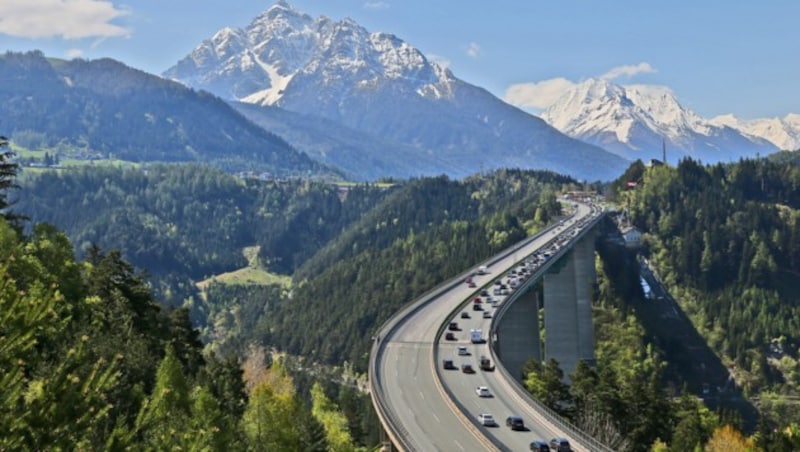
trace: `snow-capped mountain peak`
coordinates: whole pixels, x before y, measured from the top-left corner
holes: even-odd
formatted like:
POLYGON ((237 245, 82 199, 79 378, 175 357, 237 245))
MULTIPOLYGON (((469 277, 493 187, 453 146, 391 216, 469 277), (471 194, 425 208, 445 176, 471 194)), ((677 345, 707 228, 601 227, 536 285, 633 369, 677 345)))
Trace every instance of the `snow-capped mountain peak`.
POLYGON ((662 86, 644 85, 621 86, 602 79, 589 79, 576 85, 562 96, 542 114, 543 119, 566 134, 600 146, 629 159, 640 158, 644 160, 662 158, 662 143, 666 143, 674 162, 682 156, 691 156, 707 162, 726 161, 748 155, 765 154, 775 150, 765 141, 739 132, 728 127, 710 122, 680 104, 671 89, 662 86))
POLYGON ((344 80, 356 79, 356 86, 368 88, 383 80, 403 80, 412 84, 418 96, 446 97, 452 90, 446 85, 451 78, 448 71, 429 61, 420 51, 394 35, 382 32, 370 33, 351 18, 335 21, 323 16, 316 19, 293 8, 286 1, 279 1, 260 14, 244 29, 226 27, 201 44, 190 55, 164 73, 167 77, 180 80, 194 87, 206 89, 220 96, 265 105, 281 105, 284 94, 300 73, 303 79, 315 77, 325 86, 337 86, 344 80))

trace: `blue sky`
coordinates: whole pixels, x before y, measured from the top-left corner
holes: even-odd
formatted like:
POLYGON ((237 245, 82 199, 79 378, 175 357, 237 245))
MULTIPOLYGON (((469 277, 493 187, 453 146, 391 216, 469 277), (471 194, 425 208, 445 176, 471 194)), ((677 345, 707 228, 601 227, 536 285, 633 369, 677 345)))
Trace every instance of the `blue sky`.
MULTIPOLYGON (((800 113, 800 2, 792 0, 758 2, 725 0, 681 1, 513 0, 289 0, 290 5, 313 16, 325 15, 335 20, 351 17, 369 30, 391 32, 436 59, 447 62, 456 76, 533 110, 565 86, 592 77, 603 76, 621 84, 656 84, 670 87, 683 105, 706 117, 730 113, 746 119, 800 113)), ((92 58, 111 57, 148 72, 159 73, 190 52, 199 42, 225 26, 243 27, 274 1, 166 0, 0 0, 0 51, 41 49, 47 56, 92 58)))

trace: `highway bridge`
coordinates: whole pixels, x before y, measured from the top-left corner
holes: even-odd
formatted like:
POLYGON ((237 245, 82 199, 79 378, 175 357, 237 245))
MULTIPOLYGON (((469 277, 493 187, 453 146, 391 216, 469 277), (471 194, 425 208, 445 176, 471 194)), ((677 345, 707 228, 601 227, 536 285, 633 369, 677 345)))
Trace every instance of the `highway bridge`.
POLYGON ((574 201, 575 210, 571 216, 502 252, 484 263, 488 271, 482 275, 472 269, 442 284, 408 305, 385 323, 377 332, 370 356, 369 378, 372 400, 383 426, 386 447, 413 451, 529 450, 531 441, 562 437, 568 438, 574 450, 609 450, 563 420, 530 397, 519 382, 522 364, 529 358, 558 359, 568 374, 578 361, 593 359, 593 340, 588 278, 594 278, 593 229, 603 214, 597 206, 574 201), (544 279, 545 347, 541 350, 537 317, 538 301, 528 289, 539 279, 544 279), (491 318, 484 318, 481 311, 474 311, 469 307, 482 290, 488 290, 496 304, 482 303, 491 318), (517 269, 523 273, 506 295, 492 296, 500 281, 508 287, 510 272, 517 269), (477 372, 472 374, 443 369, 442 362, 447 357, 458 366, 469 362, 477 372), (513 431, 505 426, 505 420, 510 414, 523 417, 527 431, 513 431), (490 356, 496 371, 482 371, 477 366, 481 355, 490 356), (492 413, 498 425, 494 427, 483 426, 478 420, 479 413, 492 413), (484 332, 485 343, 472 344, 468 330, 478 328, 484 332), (452 321, 458 322, 461 331, 453 331, 456 341, 444 339, 452 321), (477 397, 477 386, 487 386, 494 395, 490 398, 477 397), (465 346, 469 356, 456 354, 456 345, 465 346), (465 309, 471 318, 460 318, 465 309), (470 277, 475 284, 464 284, 470 277))

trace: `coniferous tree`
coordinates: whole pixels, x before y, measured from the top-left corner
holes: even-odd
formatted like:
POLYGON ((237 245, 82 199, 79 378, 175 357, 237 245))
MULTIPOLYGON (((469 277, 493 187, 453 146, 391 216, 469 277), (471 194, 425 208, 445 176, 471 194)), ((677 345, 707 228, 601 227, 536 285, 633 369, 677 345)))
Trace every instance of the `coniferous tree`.
POLYGON ((9 200, 9 192, 13 189, 18 187, 16 183, 16 176, 19 169, 18 165, 13 159, 14 153, 8 150, 9 140, 4 136, 0 136, 0 215, 4 217, 13 224, 18 227, 18 221, 23 218, 14 215, 9 210, 13 202, 9 200))

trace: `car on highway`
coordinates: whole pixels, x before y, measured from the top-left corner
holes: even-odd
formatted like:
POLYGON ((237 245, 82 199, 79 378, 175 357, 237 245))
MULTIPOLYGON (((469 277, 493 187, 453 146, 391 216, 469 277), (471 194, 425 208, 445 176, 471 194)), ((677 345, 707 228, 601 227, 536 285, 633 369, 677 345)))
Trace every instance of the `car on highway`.
POLYGON ((454 333, 450 332, 447 332, 445 335, 445 340, 452 341, 458 340, 457 339, 454 333))
POLYGON ((548 443, 544 441, 538 440, 537 440, 530 443, 530 449, 531 451, 542 452, 550 452, 550 449, 548 443))
POLYGON ((550 450, 554 452, 571 452, 572 450, 569 441, 565 438, 561 437, 557 437, 550 440, 550 450))
POLYGON ((483 309, 481 304, 475 303, 477 304, 473 304, 473 311, 482 311, 483 309))
POLYGON ((461 367, 462 372, 468 374, 473 374, 476 372, 470 363, 463 363, 461 367))
POLYGON ((470 313, 466 311, 463 311, 460 316, 463 319, 467 319, 471 318, 470 313))
POLYGON ((470 354, 466 346, 457 346, 457 354, 460 356, 467 356, 470 354))
POLYGON ((513 430, 525 430, 524 420, 519 416, 513 415, 506 418, 506 425, 513 430))
POLYGON ((476 388, 476 394, 480 397, 492 397, 492 394, 488 387, 484 386, 480 386, 476 388))
POLYGON ((492 414, 486 413, 482 413, 478 415, 478 419, 481 424, 485 426, 496 426, 497 424, 492 414))
POLYGON ((448 330, 453 331, 459 331, 460 329, 458 323, 454 321, 451 321, 448 326, 448 330))
POLYGON ((491 313, 488 311, 484 311, 482 317, 485 319, 491 319, 492 317, 491 313))
POLYGON ((455 366, 452 358, 444 358, 443 361, 443 368, 446 370, 457 370, 457 367, 455 366))

